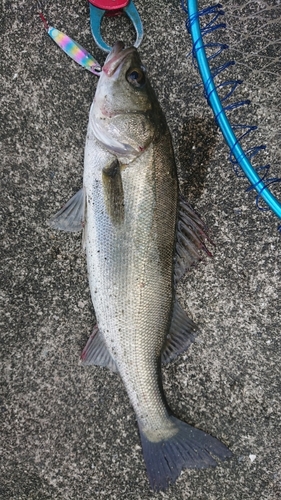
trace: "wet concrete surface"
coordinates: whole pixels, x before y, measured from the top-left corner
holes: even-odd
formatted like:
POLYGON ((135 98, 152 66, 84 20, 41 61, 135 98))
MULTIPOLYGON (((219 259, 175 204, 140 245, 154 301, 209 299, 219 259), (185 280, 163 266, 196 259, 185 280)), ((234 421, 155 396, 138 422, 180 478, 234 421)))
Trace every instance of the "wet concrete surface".
MULTIPOLYGON (((256 499, 277 500, 281 497, 281 443, 280 236, 277 216, 257 210, 253 191, 245 192, 249 182, 236 176, 228 159, 228 151, 203 95, 197 70, 188 54, 191 49, 190 38, 185 29, 185 15, 178 2, 161 0, 154 2, 135 0, 144 24, 145 34, 141 53, 173 134, 181 189, 205 219, 215 246, 214 255, 187 274, 180 283, 178 291, 181 303, 200 327, 201 335, 187 353, 163 370, 164 385, 168 400, 176 415, 222 440, 233 451, 233 458, 212 469, 202 471, 186 470, 166 493, 153 493, 148 486, 134 413, 119 376, 104 369, 79 366, 79 355, 94 325, 94 311, 91 304, 80 234, 63 234, 50 229, 46 221, 82 184, 84 147, 89 108, 94 94, 97 79, 70 60, 48 37, 36 13, 35 2, 4 2, 4 15, 1 27, 3 62, 1 73, 1 88, 4 93, 1 107, 2 255, 1 404, 1 454, 0 499, 9 500, 167 499, 220 500, 256 499)), ((224 5, 228 30, 210 36, 230 44, 226 58, 238 61, 229 74, 245 81, 236 92, 236 100, 251 98, 252 104, 231 115, 232 123, 258 124, 260 129, 246 142, 248 147, 266 143, 267 149, 255 164, 271 163, 271 177, 281 177, 280 157, 281 99, 280 55, 281 9, 277 0, 269 2, 228 0, 224 5)), ((90 32, 87 1, 45 2, 45 14, 51 24, 70 35, 103 62, 105 56, 95 48, 90 32)), ((104 22, 103 31, 110 44, 118 37, 130 43, 135 35, 126 19, 104 22)), ((281 200, 280 184, 272 187, 281 200)), ((209 5, 200 1, 200 8, 209 5)))

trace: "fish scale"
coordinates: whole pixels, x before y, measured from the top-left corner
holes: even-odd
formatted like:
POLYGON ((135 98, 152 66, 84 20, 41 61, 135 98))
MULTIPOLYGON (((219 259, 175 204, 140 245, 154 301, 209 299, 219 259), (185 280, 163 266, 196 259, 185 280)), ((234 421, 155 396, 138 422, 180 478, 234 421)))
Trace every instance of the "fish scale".
MULTIPOLYGON (((170 315, 169 311, 172 299, 172 253, 175 227, 176 201, 174 189, 174 213, 169 217, 175 221, 169 225, 170 233, 165 235, 166 240, 170 238, 170 268, 166 268, 166 276, 162 276, 162 270, 157 266, 158 248, 156 235, 152 234, 155 224, 155 186, 151 185, 152 178, 153 146, 145 154, 147 160, 143 166, 143 159, 138 158, 123 170, 122 177, 125 199, 125 219, 122 227, 114 227, 105 210, 91 211, 91 200, 95 200, 95 204, 105 207, 100 175, 96 177, 99 167, 94 167, 92 158, 95 156, 99 165, 101 159, 90 153, 89 171, 85 163, 85 181, 86 199, 90 200, 87 204, 87 231, 86 242, 88 269, 91 290, 93 288, 92 298, 100 331, 111 354, 116 362, 137 415, 141 427, 155 428, 159 427, 159 413, 167 418, 167 411, 158 387, 158 367, 156 361, 159 356, 169 324, 170 315), (147 395, 149 393, 149 406, 147 395)), ((86 149, 91 148, 96 152, 99 145, 92 136, 90 127, 86 149)))
POLYGON ((186 269, 200 260, 202 251, 210 255, 205 243, 208 239, 204 224, 200 218, 179 194, 175 162, 170 134, 165 119, 137 52, 133 47, 126 48, 118 41, 107 58, 101 74, 90 113, 85 152, 83 188, 51 219, 52 227, 67 231, 75 231, 84 228, 83 242, 86 250, 89 282, 97 323, 81 355, 82 362, 86 365, 105 366, 120 373, 137 417, 144 458, 151 487, 155 490, 165 490, 179 475, 184 468, 203 468, 217 465, 215 458, 223 460, 232 454, 220 441, 174 417, 166 402, 161 381, 161 361, 165 364, 187 349, 194 340, 197 327, 187 316, 177 300, 175 286, 186 269))

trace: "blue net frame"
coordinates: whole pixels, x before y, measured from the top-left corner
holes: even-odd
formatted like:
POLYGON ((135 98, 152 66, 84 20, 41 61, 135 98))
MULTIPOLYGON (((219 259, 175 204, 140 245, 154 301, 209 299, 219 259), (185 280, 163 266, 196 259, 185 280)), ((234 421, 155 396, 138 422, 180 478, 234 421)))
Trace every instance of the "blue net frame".
MULTIPOLYGON (((182 0, 182 7, 187 14, 186 27, 192 38, 193 48, 192 53, 198 67, 204 87, 204 93, 208 103, 211 107, 218 125, 230 150, 229 158, 238 176, 246 176, 250 183, 247 191, 256 189, 256 205, 261 210, 272 210, 281 220, 281 204, 269 189, 272 184, 281 182, 281 178, 273 177, 268 177, 270 166, 265 165, 254 168, 250 160, 261 151, 266 149, 265 145, 252 147, 244 151, 240 143, 248 134, 257 129, 257 126, 245 124, 231 126, 226 112, 250 103, 249 99, 231 103, 227 102, 237 88, 242 82, 241 80, 231 80, 215 85, 214 78, 220 73, 236 63, 233 60, 211 69, 208 61, 214 59, 229 47, 225 44, 214 42, 204 41, 203 38, 215 31, 226 27, 225 23, 221 22, 224 15, 221 4, 217 4, 198 11, 198 0, 182 0), (200 17, 209 16, 207 21, 203 27, 200 26, 200 17), (223 88, 227 88, 224 98, 220 98, 218 91, 223 88), (259 203, 262 198, 268 207, 261 207, 259 203), (211 55, 207 56, 206 49, 211 49, 211 55)), ((277 229, 281 232, 281 223, 277 229)))

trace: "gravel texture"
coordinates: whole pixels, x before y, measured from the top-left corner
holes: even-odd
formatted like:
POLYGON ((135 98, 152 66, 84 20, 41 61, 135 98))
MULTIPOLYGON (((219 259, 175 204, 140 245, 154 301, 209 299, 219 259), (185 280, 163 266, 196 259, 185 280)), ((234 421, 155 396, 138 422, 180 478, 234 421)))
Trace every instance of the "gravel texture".
MULTIPOLYGON (((190 57, 191 43, 185 28, 185 15, 178 1, 135 1, 143 21, 145 32, 141 53, 168 120, 173 135, 181 189, 205 219, 215 244, 214 255, 187 274, 179 285, 180 301, 200 327, 202 333, 190 350, 162 372, 168 401, 177 416, 221 439, 233 452, 233 458, 210 470, 183 472, 175 484, 165 493, 153 493, 149 488, 134 414, 119 376, 97 367, 85 368, 79 365, 79 355, 94 325, 94 312, 91 304, 80 234, 70 235, 52 231, 47 224, 48 219, 82 185, 83 153, 89 108, 95 91, 96 78, 71 61, 47 36, 36 13, 36 2, 3 0, 4 14, 1 25, 2 47, 1 88, 4 92, 1 108, 2 248, 2 301, 3 307, 1 337, 1 452, 0 500, 85 500, 92 499, 145 500, 150 499, 191 500, 278 500, 281 496, 281 445, 280 234, 277 230, 278 220, 274 214, 257 210, 253 191, 246 192, 247 180, 236 176, 228 159, 228 151, 203 95, 198 72, 190 57)), ((227 42, 231 47, 220 60, 236 59, 237 63, 228 74, 245 81, 236 92, 236 100, 251 98, 253 104, 230 114, 233 123, 259 124, 259 128, 246 143, 250 147, 266 142, 267 150, 256 159, 256 165, 271 163, 271 177, 280 177, 281 81, 280 60, 281 6, 278 0, 259 1, 227 0, 224 5, 228 30, 210 35, 209 39, 227 42)), ((96 49, 90 31, 87 1, 45 2, 44 12, 51 24, 76 39, 102 62, 105 56, 96 49)), ((132 42, 134 34, 127 19, 106 19, 102 31, 110 44, 119 37, 132 42)), ((274 191, 281 200, 281 188, 276 185, 274 191)), ((223 72, 218 81, 225 81, 227 73, 223 72)), ((209 5, 200 1, 200 8, 209 5)))

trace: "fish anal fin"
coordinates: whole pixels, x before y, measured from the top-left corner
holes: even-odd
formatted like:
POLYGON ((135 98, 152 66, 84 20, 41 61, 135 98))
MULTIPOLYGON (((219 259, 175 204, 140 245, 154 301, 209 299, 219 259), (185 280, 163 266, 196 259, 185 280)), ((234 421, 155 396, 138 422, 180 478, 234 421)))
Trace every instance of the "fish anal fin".
POLYGON ((113 224, 117 225, 122 223, 124 219, 124 196, 122 180, 121 173, 121 169, 119 161, 116 158, 111 164, 103 168, 102 173, 102 178, 105 201, 106 210, 113 224))
POLYGON ((71 232, 76 232, 82 230, 84 225, 85 215, 84 190, 82 187, 54 216, 53 215, 49 221, 49 224, 52 228, 64 231, 71 232))
POLYGON ((94 365, 106 367, 112 371, 117 372, 118 370, 117 366, 115 362, 109 352, 106 346, 102 336, 98 329, 97 324, 94 328, 83 350, 80 358, 83 365, 94 365))
POLYGON ((191 344, 195 340, 198 329, 197 325, 190 319, 180 305, 176 299, 174 305, 172 318, 169 333, 166 338, 165 344, 164 344, 161 357, 162 364, 166 364, 172 361, 179 355, 187 350, 191 344))

